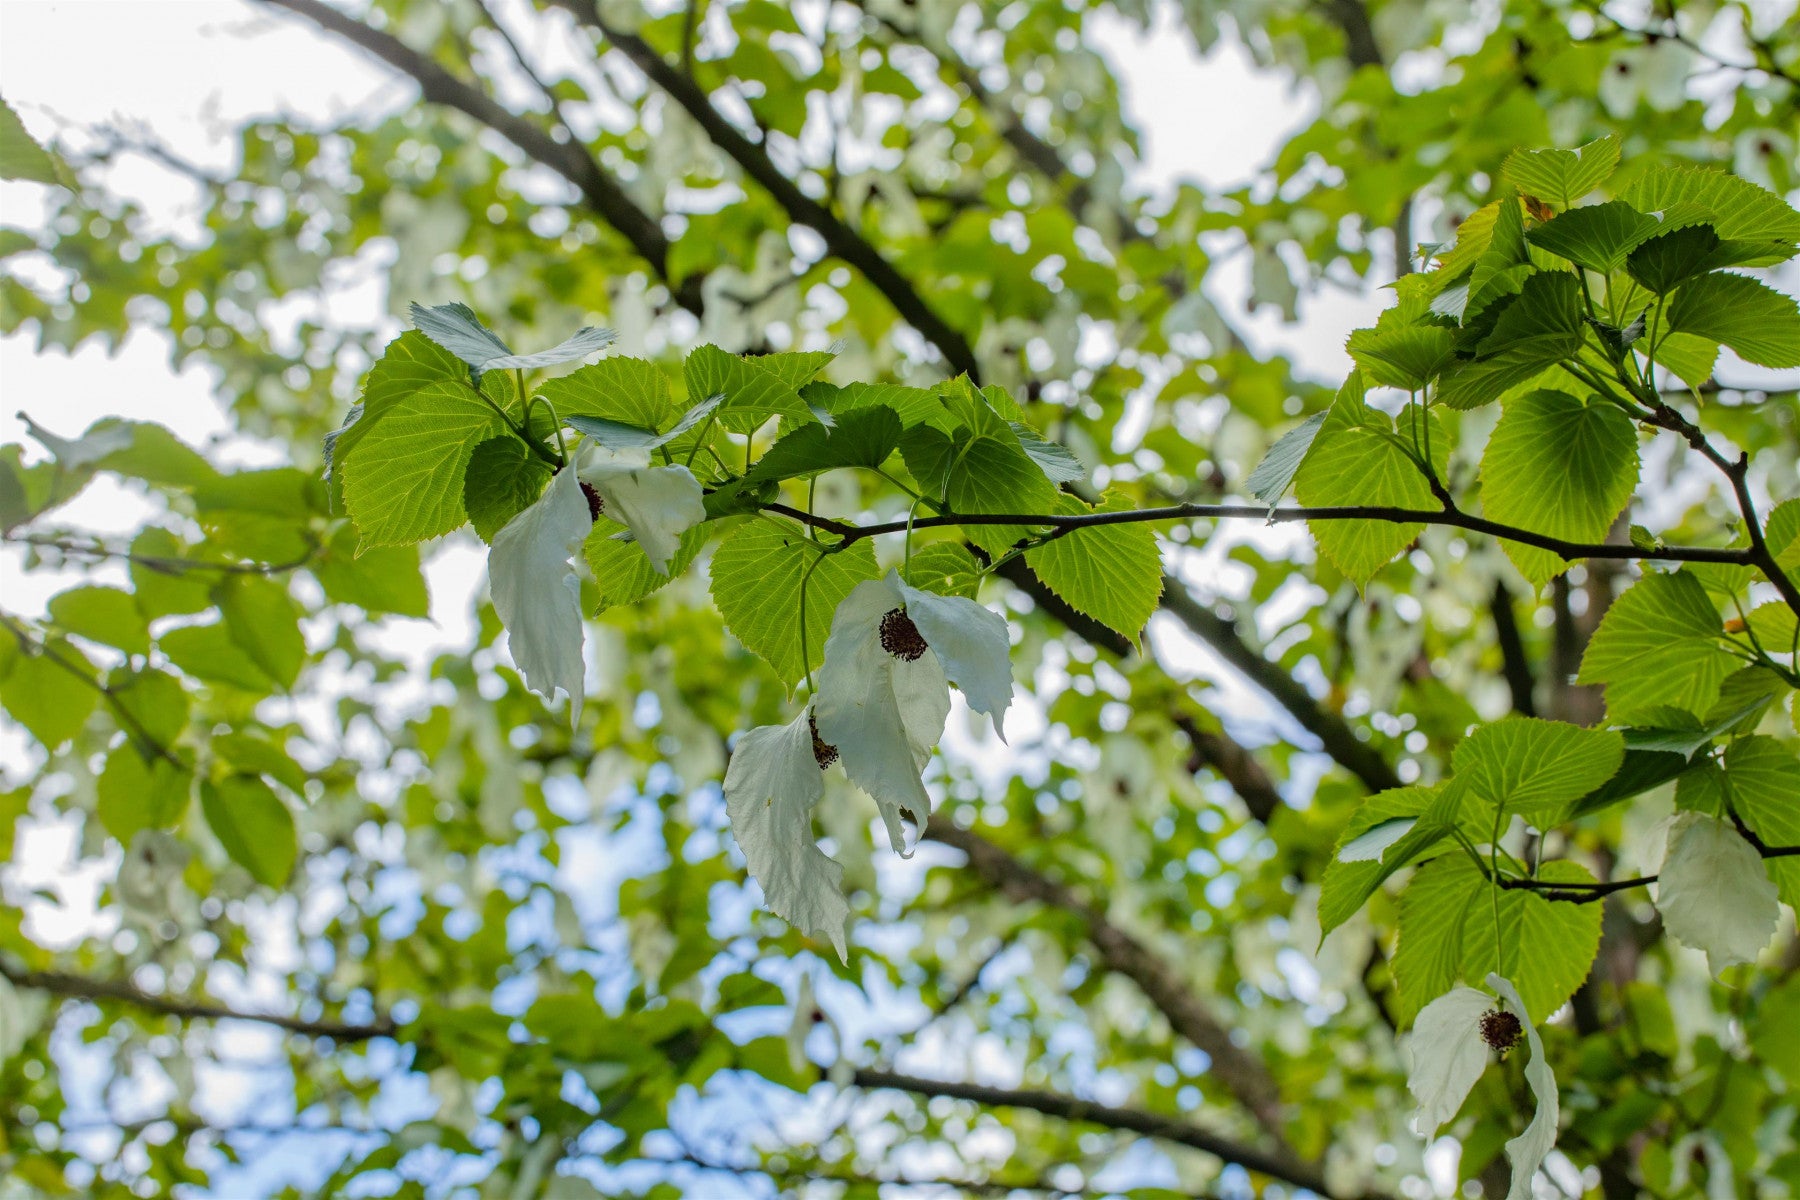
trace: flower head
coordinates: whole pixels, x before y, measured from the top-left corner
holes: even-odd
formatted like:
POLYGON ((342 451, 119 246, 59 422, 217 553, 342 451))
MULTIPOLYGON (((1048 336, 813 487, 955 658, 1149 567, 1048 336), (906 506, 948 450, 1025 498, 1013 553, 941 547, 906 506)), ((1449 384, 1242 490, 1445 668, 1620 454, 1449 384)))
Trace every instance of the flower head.
POLYGON ((768 909, 810 935, 827 937, 842 958, 846 957, 846 927, 850 909, 841 889, 843 868, 818 847, 812 831, 812 811, 823 794, 823 769, 832 762, 831 747, 820 740, 810 709, 785 726, 765 726, 750 730, 737 743, 724 780, 724 794, 732 829, 751 873, 762 887, 768 909))
POLYGON ((931 806, 920 777, 950 710, 948 683, 956 682, 973 710, 988 715, 1003 738, 1003 715, 1011 700, 1010 646, 1004 618, 972 600, 929 593, 910 587, 891 570, 886 578, 859 583, 836 609, 819 679, 816 709, 819 736, 839 753, 848 776, 876 800, 893 843, 904 854, 911 853, 903 824, 921 825, 931 806))
POLYGON ((581 471, 585 489, 592 494, 587 503, 593 521, 601 512, 627 526, 658 573, 667 574, 668 564, 678 550, 682 533, 706 519, 701 486, 686 466, 650 467, 647 452, 604 452, 581 471))
POLYGON ((1485 979, 1492 993, 1459 986, 1428 1004, 1417 1016, 1411 1046, 1413 1064, 1407 1084, 1420 1105, 1413 1127, 1427 1139, 1454 1116, 1489 1063, 1491 1049, 1502 1054, 1516 1046, 1522 1032, 1530 1050, 1524 1073, 1538 1105, 1525 1130, 1505 1145, 1512 1171, 1508 1200, 1530 1200, 1532 1178, 1554 1144, 1559 1116, 1558 1089, 1539 1036, 1513 984, 1495 973, 1485 979))

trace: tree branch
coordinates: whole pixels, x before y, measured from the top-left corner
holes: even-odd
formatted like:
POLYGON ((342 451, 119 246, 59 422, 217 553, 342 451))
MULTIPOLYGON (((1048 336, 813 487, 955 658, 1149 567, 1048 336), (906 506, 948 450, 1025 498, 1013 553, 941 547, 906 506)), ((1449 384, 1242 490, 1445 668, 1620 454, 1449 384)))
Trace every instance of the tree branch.
POLYGON ((366 1024, 308 1019, 280 1014, 245 1012, 202 1000, 153 994, 125 981, 100 979, 53 971, 37 971, 24 968, 0 956, 0 975, 18 987, 44 991, 56 995, 93 1001, 114 1001, 179 1019, 239 1020, 275 1026, 297 1034, 350 1043, 395 1036, 399 1026, 385 1017, 366 1024))
POLYGON ((1251 519, 1277 524, 1299 521, 1363 520, 1457 528, 1551 551, 1566 559, 1602 559, 1697 562, 1738 565, 1762 565, 1756 549, 1657 545, 1646 549, 1629 543, 1588 543, 1574 542, 1480 517, 1455 508, 1421 509, 1376 505, 1270 508, 1260 504, 1183 503, 1174 505, 1068 514, 1016 513, 944 513, 934 516, 858 525, 803 512, 783 504, 765 505, 765 510, 798 520, 852 542, 877 535, 948 526, 1014 526, 1065 531, 1122 524, 1197 519, 1251 519))
POLYGON ((924 836, 963 852, 971 869, 991 886, 1017 901, 1035 901, 1076 916, 1107 968, 1132 979, 1181 1036, 1208 1054, 1218 1079, 1259 1120, 1278 1143, 1285 1144, 1281 1131, 1284 1118, 1278 1086, 1262 1062, 1241 1049, 1188 985, 1176 967, 1077 896, 1071 888, 1049 878, 979 834, 961 828, 940 814, 929 819, 924 836))
MULTIPOLYGON (((907 1091, 926 1096, 943 1096, 995 1106, 1027 1108, 1051 1116, 1160 1138, 1210 1153, 1224 1160, 1332 1196, 1319 1172, 1287 1155, 1244 1146, 1190 1124, 1143 1110, 1098 1104, 1046 1091, 1012 1090, 922 1079, 865 1068, 854 1073, 855 1086, 907 1091)), ((364 1024, 243 1011, 203 1000, 160 995, 146 991, 129 982, 23 968, 8 958, 0 958, 0 974, 15 986, 82 1000, 118 1002, 180 1020, 237 1020, 269 1025, 298 1034, 351 1043, 396 1036, 400 1027, 385 1016, 364 1024)))
MULTIPOLYGON (((561 144, 533 122, 517 114, 393 36, 357 20, 319 0, 257 0, 264 5, 284 9, 353 44, 414 79, 424 99, 462 112, 506 138, 532 159, 562 175, 580 191, 585 204, 606 220, 661 277, 668 280, 669 241, 655 218, 639 207, 575 140, 561 144)), ((703 308, 698 275, 669 285, 677 302, 698 315, 703 308)))
POLYGON ((1030 1089, 1007 1089, 977 1084, 935 1080, 870 1069, 858 1069, 851 1081, 862 1088, 897 1090, 928 1097, 941 1096, 996 1107, 1023 1108, 1063 1120, 1133 1132, 1193 1148, 1253 1171, 1329 1197, 1344 1195, 1332 1189, 1320 1171, 1283 1155, 1270 1153, 1238 1143, 1187 1122, 1140 1109, 1106 1105, 1056 1093, 1030 1089))
POLYGON ((1211 768, 1235 790, 1254 819, 1266 826, 1283 804, 1283 799, 1272 778, 1249 750, 1226 735, 1203 729, 1191 714, 1178 712, 1170 719, 1188 737, 1192 750, 1187 770, 1196 774, 1202 769, 1211 768))
POLYGON ((1489 606, 1493 621, 1496 643, 1502 658, 1502 673, 1508 685, 1514 711, 1524 716, 1535 716, 1535 680, 1530 661, 1525 649, 1516 617, 1513 595, 1503 580, 1496 579, 1489 606))
POLYGON ((600 33, 697 122, 713 142, 774 198, 793 221, 811 228, 823 238, 830 252, 862 273, 906 321, 941 352, 952 371, 980 380, 980 366, 966 338, 931 308, 911 283, 869 242, 805 193, 777 167, 763 146, 751 140, 718 111, 698 84, 667 62, 654 48, 632 33, 614 28, 604 20, 595 0, 553 0, 600 33))

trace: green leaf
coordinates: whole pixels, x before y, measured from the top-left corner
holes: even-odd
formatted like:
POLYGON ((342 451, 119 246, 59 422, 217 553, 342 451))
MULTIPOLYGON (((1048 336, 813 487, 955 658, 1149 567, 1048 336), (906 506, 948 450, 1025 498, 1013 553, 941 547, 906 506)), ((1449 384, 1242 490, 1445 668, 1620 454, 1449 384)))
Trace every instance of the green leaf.
POLYGON ((108 677, 107 684, 116 704, 128 716, 120 718, 120 725, 131 733, 134 739, 146 736, 162 747, 171 747, 186 729, 190 708, 187 692, 176 677, 158 669, 146 667, 134 670, 114 670, 108 677))
POLYGON ((1668 211, 1678 206, 1690 206, 1704 212, 1708 222, 1723 241, 1753 243, 1734 255, 1735 265, 1758 266, 1774 265, 1792 256, 1796 242, 1800 244, 1800 215, 1779 196, 1738 177, 1708 168, 1662 168, 1645 173, 1620 197, 1642 212, 1668 211))
MULTIPOLYGON (((1439 257, 1437 270, 1429 275, 1440 288, 1474 266, 1488 251, 1494 240, 1496 225, 1502 220, 1502 208, 1509 205, 1516 216, 1521 206, 1516 198, 1510 196, 1480 207, 1458 225, 1453 246, 1439 257)), ((1522 218, 1519 235, 1522 243, 1522 218)))
POLYGON ((1599 811, 1627 799, 1633 798, 1676 778, 1689 768, 1687 758, 1680 754, 1634 747, 1628 732, 1626 736, 1627 747, 1619 769, 1613 777, 1573 803, 1565 814, 1565 819, 1571 820, 1599 811))
POLYGON ((1322 938, 1351 918, 1384 880, 1433 843, 1448 834, 1448 827, 1432 830, 1422 818, 1441 798, 1442 786, 1413 786, 1390 789, 1368 797, 1358 808, 1336 842, 1322 878, 1319 911, 1322 938), (1419 819, 1419 824, 1405 838, 1391 846, 1379 859, 1344 861, 1338 856, 1345 846, 1386 822, 1410 818, 1419 819))
POLYGON ((1034 429, 1023 421, 1013 420, 1009 424, 1026 454, 1042 469, 1046 477, 1054 483, 1082 482, 1087 480, 1089 472, 1069 449, 1059 443, 1045 439, 1034 429))
MULTIPOLYGON (((948 405, 961 423, 953 436, 927 424, 907 430, 901 439, 901 452, 907 466, 927 496, 942 498, 953 514, 1046 512, 1052 510, 1061 496, 1037 463, 1025 452, 1009 422, 972 391, 970 395, 948 405)), ((969 526, 964 527, 970 541, 991 555, 1002 554, 1028 533, 1029 526, 969 526)))
POLYGON ((1348 338, 1347 351, 1372 383, 1416 392, 1424 389, 1453 359, 1454 329, 1434 324, 1418 324, 1356 330, 1348 338))
POLYGON ((1765 528, 1765 541, 1779 566, 1789 570, 1800 568, 1800 497, 1780 503, 1769 513, 1765 528))
POLYGON ((784 377, 780 370, 763 365, 763 359, 734 356, 710 344, 690 352, 683 367, 690 397, 725 396, 717 415, 720 424, 730 431, 742 433, 756 429, 777 415, 804 425, 818 420, 798 392, 801 384, 784 377))
POLYGON ((264 737, 246 732, 229 732, 212 737, 210 744, 213 754, 231 765, 238 774, 267 776, 282 784, 298 795, 304 795, 308 775, 285 751, 264 737))
MULTIPOLYGON (((1603 912, 1601 904, 1548 899, 1543 892, 1521 889, 1502 889, 1468 905, 1464 915, 1460 978, 1474 984, 1493 971, 1514 982, 1534 1024, 1542 1024, 1573 996, 1588 976, 1598 950, 1603 912)), ((1543 863, 1536 878, 1545 883, 1594 883, 1594 877, 1584 867, 1566 860, 1543 863)), ((1476 875, 1474 865, 1462 857, 1462 868, 1476 875)))
POLYGON ((1650 291, 1659 295, 1666 294, 1682 283, 1719 265, 1713 261, 1722 242, 1710 225, 1691 225, 1646 241, 1631 251, 1624 265, 1632 279, 1650 291))
POLYGON ((1748 362, 1771 368, 1800 367, 1800 306, 1791 298, 1754 279, 1727 273, 1710 273, 1686 283, 1676 293, 1666 312, 1669 331, 1683 333, 1729 346, 1748 362))
POLYGON ((615 450, 650 450, 666 445, 702 423, 716 411, 723 401, 723 394, 715 394, 691 406, 668 431, 659 432, 653 428, 644 428, 605 418, 576 415, 567 419, 567 423, 602 446, 615 450))
POLYGON ((293 815, 272 789, 258 777, 234 775, 216 782, 201 783, 201 806, 207 823, 232 860, 245 868, 255 880, 275 889, 286 885, 299 853, 293 815))
MULTIPOLYGON (((1765 845, 1780 847, 1800 846, 1800 756, 1776 739, 1761 735, 1739 738, 1729 746, 1724 757, 1732 809, 1765 845)), ((1765 861, 1784 901, 1791 906, 1800 905, 1800 857, 1781 857, 1765 861)))
POLYGON ((395 403, 360 440, 356 454, 344 462, 345 498, 350 515, 362 532, 362 547, 416 543, 453 531, 465 521, 462 494, 465 468, 476 444, 506 432, 506 425, 490 403, 465 384, 440 382, 423 387, 395 403))
POLYGON ((9 630, 0 630, 0 704, 47 749, 53 751, 79 733, 101 698, 93 665, 79 649, 61 638, 48 638, 41 650, 25 647, 9 630))
MULTIPOLYGON (((1637 434, 1629 418, 1618 407, 1595 400, 1591 404, 1562 391, 1538 390, 1508 401, 1485 450, 1481 466, 1483 515, 1505 524, 1575 542, 1600 543, 1637 488, 1639 473, 1637 434)), ((1504 550, 1528 580, 1539 586, 1568 567, 1569 563, 1550 551, 1505 540, 1504 550)))
POLYGON ((1397 943, 1392 962, 1397 996, 1395 1019, 1402 1028, 1409 1026, 1423 1007, 1452 988, 1461 976, 1464 923, 1471 903, 1491 903, 1489 883, 1464 855, 1450 854, 1423 865, 1400 895, 1397 943))
POLYGON ((293 688, 306 657, 306 645, 299 626, 300 614, 283 583, 257 576, 238 576, 221 581, 214 593, 230 637, 282 691, 293 688))
POLYGON ((1584 653, 1577 683, 1606 685, 1607 717, 1615 723, 1632 724, 1638 716, 1664 706, 1680 708, 1698 717, 1709 711, 1719 695, 1720 683, 1738 666, 1738 659, 1723 646, 1723 622, 1701 583, 1689 573, 1648 573, 1612 603, 1584 653))
POLYGON ((201 454, 184 443, 165 427, 150 422, 130 422, 131 444, 103 457, 95 464, 98 468, 139 479, 160 487, 191 489, 217 481, 219 474, 201 454))
POLYGON ((1246 486, 1250 494, 1273 509, 1287 491, 1329 414, 1327 410, 1313 414, 1287 432, 1272 446, 1249 476, 1246 486))
POLYGON ((947 431, 955 427, 954 419, 947 414, 940 398, 929 390, 889 384, 854 383, 841 387, 815 382, 805 386, 800 393, 806 401, 834 418, 867 407, 891 408, 901 419, 903 428, 910 429, 921 424, 933 424, 947 431))
POLYGON ((427 307, 414 302, 409 308, 415 328, 439 346, 453 354, 464 363, 479 369, 488 361, 512 354, 510 348, 492 331, 482 324, 471 308, 461 303, 427 307))
POLYGON ((1553 827, 1569 805, 1611 779, 1619 769, 1625 752, 1623 736, 1612 730, 1586 729, 1567 723, 1520 716, 1511 716, 1481 727, 1455 747, 1452 760, 1456 776, 1468 788, 1470 796, 1489 807, 1504 805, 1506 813, 1520 816, 1541 830, 1553 827))
POLYGON ((575 416, 595 417, 644 430, 661 429, 676 419, 677 411, 669 378, 660 366, 638 358, 609 358, 544 383, 537 393, 551 403, 561 421, 568 422, 575 416))
POLYGON ((357 531, 346 523, 334 533, 332 539, 308 565, 330 602, 357 606, 370 614, 386 613, 419 619, 429 616, 430 599, 421 568, 418 546, 384 547, 357 553, 357 531))
POLYGON ((705 523, 689 528, 682 534, 675 554, 669 561, 667 574, 654 569, 639 541, 624 537, 627 527, 603 515, 596 522, 584 542, 584 554, 594 578, 599 598, 597 611, 637 602, 665 586, 684 573, 718 527, 705 523))
MULTIPOLYGON (((1158 604, 1164 584, 1160 551, 1153 531, 1147 523, 1137 522, 1079 528, 1025 553, 1025 562, 1047 587, 1068 604, 1135 642, 1158 604)), ((1126 511, 1135 507, 1128 495, 1114 491, 1106 493, 1099 505, 1091 507, 1073 497, 1061 497, 1056 511, 1067 513, 1126 511)))
POLYGON ((916 588, 942 595, 976 599, 984 569, 968 549, 959 543, 945 541, 916 546, 902 573, 907 583, 916 588))
POLYGON ((139 610, 134 596, 120 589, 102 586, 83 586, 67 590, 52 597, 47 606, 51 621, 60 629, 121 650, 128 654, 143 655, 149 651, 149 635, 147 621, 139 610))
POLYGON ((255 694, 263 694, 272 690, 275 683, 220 622, 175 628, 158 637, 159 648, 175 665, 188 674, 211 683, 225 684, 255 694))
MULTIPOLYGON (((342 469, 367 433, 402 400, 435 383, 466 383, 468 374, 465 364, 416 331, 407 331, 389 343, 364 380, 359 401, 351 410, 340 429, 325 438, 326 473, 341 501, 342 469)), ((334 502, 334 508, 341 508, 341 502, 334 502)))
POLYGON ((1465 410, 1497 399, 1512 387, 1532 381, 1549 368, 1574 355, 1582 345, 1585 331, 1582 285, 1573 273, 1562 271, 1538 271, 1525 280, 1518 296, 1510 300, 1491 330, 1479 344, 1476 359, 1459 363, 1444 373, 1439 384, 1439 398, 1454 407, 1465 410))
POLYGON ((484 542, 492 542, 494 535, 515 517, 536 501, 553 472, 549 466, 533 455, 524 441, 511 433, 481 441, 472 452, 463 476, 463 506, 476 532, 484 542))
POLYGON ((1775 1069, 1787 1081, 1790 1092, 1800 1091, 1800 974, 1790 974, 1765 993, 1758 1004, 1749 1031, 1749 1039, 1758 1059, 1775 1069))
POLYGON ((1468 298, 1458 316, 1465 324, 1504 296, 1517 294, 1534 269, 1524 234, 1524 205, 1515 198, 1509 197, 1497 202, 1494 218, 1489 227, 1487 241, 1473 265, 1467 282, 1468 298))
POLYGON ((499 337, 481 323, 473 310, 459 302, 430 308, 414 303, 410 309, 416 329, 478 372, 505 369, 533 369, 576 360, 597 352, 611 343, 616 335, 609 329, 585 327, 552 349, 524 355, 514 354, 499 337))
MULTIPOLYGON (((1422 510, 1435 509, 1437 505, 1426 477, 1410 453, 1412 428, 1419 426, 1423 442, 1425 425, 1417 419, 1423 409, 1409 404, 1396 426, 1386 415, 1365 405, 1359 389, 1348 386, 1337 397, 1296 477, 1296 494, 1305 506, 1379 505, 1422 510)), ((1421 523, 1333 519, 1308 522, 1322 551, 1360 588, 1379 569, 1409 545, 1424 527, 1421 523)), ((1449 439, 1433 412, 1429 417, 1431 458, 1441 475, 1448 460, 1449 439)))
POLYGON ((769 519, 752 519, 733 531, 714 552, 711 564, 711 594, 729 630, 747 648, 767 662, 783 682, 791 685, 821 661, 835 608, 857 583, 880 576, 868 538, 830 554, 827 546, 809 540, 797 524, 769 519), (803 658, 801 646, 803 628, 807 649, 803 658), (805 586, 804 618, 802 614, 802 582, 805 586))
POLYGON ((1621 267, 1630 253, 1646 241, 1675 227, 1673 221, 1660 219, 1659 214, 1643 214, 1624 202, 1615 200, 1601 204, 1571 209, 1550 221, 1529 231, 1526 236, 1532 245, 1606 276, 1621 267))
POLYGON ((831 428, 815 422, 799 426, 775 442, 744 477, 744 483, 757 483, 813 475, 826 470, 848 467, 879 468, 898 447, 903 433, 899 415, 886 407, 865 407, 842 414, 831 428))
POLYGON ((73 181, 59 159, 41 145, 31 136, 10 104, 0 98, 0 180, 19 180, 72 187, 73 181))
POLYGON ((1720 343, 1691 334, 1677 332, 1666 334, 1658 339, 1655 356, 1655 362, 1693 389, 1699 389, 1712 376, 1720 350, 1720 343))
POLYGON ((1537 150, 1514 149, 1501 167, 1501 178, 1521 191, 1566 210, 1610 178, 1617 166, 1620 154, 1620 141, 1616 135, 1607 135, 1572 151, 1553 148, 1537 150))
POLYGON ((171 827, 178 824, 189 802, 193 780, 192 772, 177 766, 158 755, 147 756, 135 741, 126 741, 112 750, 96 785, 96 814, 106 831, 127 847, 138 831, 171 827))

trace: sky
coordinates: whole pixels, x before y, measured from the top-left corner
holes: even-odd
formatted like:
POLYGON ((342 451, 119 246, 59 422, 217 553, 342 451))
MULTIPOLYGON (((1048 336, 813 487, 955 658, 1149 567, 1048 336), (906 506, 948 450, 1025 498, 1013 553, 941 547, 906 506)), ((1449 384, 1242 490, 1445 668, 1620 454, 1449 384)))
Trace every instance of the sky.
MULTIPOLYGON (((279 113, 318 121, 349 110, 376 111, 413 102, 415 91, 355 51, 312 32, 312 27, 229 0, 0 0, 0 89, 37 136, 81 138, 83 127, 106 124, 145 129, 184 158, 226 172, 234 167, 230 130, 249 118, 279 113)), ((1184 178, 1220 187, 1249 180, 1312 110, 1311 97, 1254 68, 1242 50, 1228 39, 1202 60, 1166 15, 1147 36, 1121 23, 1101 26, 1097 42, 1115 65, 1146 146, 1140 186, 1161 190, 1184 178), (1193 113, 1227 113, 1232 120, 1195 120, 1193 113)), ((29 332, 0 339, 0 442, 25 440, 19 409, 56 434, 72 436, 103 415, 158 421, 228 464, 261 465, 275 460, 279 450, 235 434, 214 399, 205 367, 172 372, 161 334, 137 332, 113 356, 92 345, 72 355, 36 352, 29 332)), ((1248 262, 1241 256, 1208 282, 1214 296, 1240 309, 1239 324, 1263 350, 1286 349, 1307 373, 1326 380, 1347 368, 1342 338, 1383 306, 1379 294, 1330 291, 1303 300, 1301 324, 1284 328, 1272 310, 1244 317, 1248 262)), ((392 637, 419 661, 466 640, 483 561, 473 547, 452 545, 440 550, 427 570, 434 598, 431 622, 393 622, 392 637)), ((77 873, 74 825, 38 829, 28 854, 33 870, 14 884, 52 883, 65 891, 71 913, 90 906, 112 863, 91 863, 77 873)), ((173 227, 192 221, 197 198, 191 184, 147 160, 129 158, 110 170, 106 183, 173 227)), ((1279 721, 1264 700, 1196 643, 1172 627, 1152 630, 1159 654, 1177 668, 1216 679, 1222 706, 1254 723, 1279 721)), ((103 534, 133 530, 148 510, 139 497, 104 478, 59 513, 59 521, 103 534)), ((31 616, 75 576, 43 571, 25 575, 17 552, 0 547, 0 588, 7 610, 31 616)), ((44 188, 0 182, 0 223, 31 226, 42 210, 44 188)), ((223 1103, 249 1103, 267 1085, 252 1073, 203 1081, 223 1103)), ((0 767, 21 764, 33 753, 24 734, 0 715, 0 767)), ((274 1046, 266 1030, 234 1031, 234 1050, 249 1058, 270 1053, 274 1046)), ((96 1077, 79 1069, 81 1047, 67 1039, 70 1088, 89 1090, 96 1077)), ((268 1180, 252 1171, 227 1186, 260 1191, 268 1180)), ((600 870, 594 847, 576 847, 572 861, 600 870)), ((55 933, 72 938, 84 931, 72 917, 55 933)))

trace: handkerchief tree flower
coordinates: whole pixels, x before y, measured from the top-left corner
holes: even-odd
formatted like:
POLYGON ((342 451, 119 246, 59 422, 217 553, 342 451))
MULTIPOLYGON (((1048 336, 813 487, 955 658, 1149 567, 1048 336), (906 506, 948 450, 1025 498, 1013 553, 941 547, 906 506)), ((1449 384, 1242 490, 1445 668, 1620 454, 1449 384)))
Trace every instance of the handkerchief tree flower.
POLYGON ((894 847, 910 855, 912 839, 932 808, 920 776, 943 730, 950 708, 949 683, 956 683, 973 711, 989 716, 1002 739, 1004 714, 1011 700, 1010 644, 1004 617, 966 597, 937 595, 909 586, 892 570, 885 578, 862 582, 837 606, 820 676, 816 713, 820 737, 837 750, 847 775, 876 801, 894 847))
POLYGON ((1508 1200, 1532 1200, 1534 1176, 1556 1142, 1560 1101, 1555 1077, 1546 1059, 1542 1040, 1512 983, 1497 974, 1487 975, 1488 993, 1460 985, 1433 1001, 1419 1013, 1410 1041, 1411 1068, 1407 1085, 1420 1106, 1414 1121, 1415 1130, 1428 1141, 1455 1116, 1495 1054, 1503 1057, 1524 1039, 1528 1052, 1524 1073, 1535 1101, 1534 1115, 1520 1134, 1505 1144, 1512 1172, 1508 1200))

